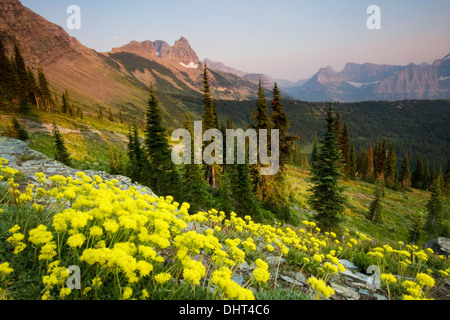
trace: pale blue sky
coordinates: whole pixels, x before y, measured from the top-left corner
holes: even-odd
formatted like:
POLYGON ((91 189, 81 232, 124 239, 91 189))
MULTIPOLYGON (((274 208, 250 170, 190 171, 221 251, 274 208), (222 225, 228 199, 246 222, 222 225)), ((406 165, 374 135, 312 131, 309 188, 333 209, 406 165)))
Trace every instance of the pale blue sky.
POLYGON ((253 73, 265 73, 275 78, 298 80, 310 77, 322 67, 331 66, 339 72, 347 62, 390 64, 429 63, 450 53, 450 0, 444 0, 279 0, 275 1, 261 0, 130 0, 126 1, 100 0, 20 0, 23 4, 50 21, 59 25, 83 44, 100 52, 105 52, 134 40, 165 40, 171 45, 182 36, 187 38, 200 59, 209 58, 240 70, 253 73), (366 12, 367 6, 377 4, 381 10, 381 30, 369 30, 365 25, 369 16, 366 12), (78 5, 81 10, 81 30, 67 30, 66 21, 69 16, 66 12, 68 5, 78 5))

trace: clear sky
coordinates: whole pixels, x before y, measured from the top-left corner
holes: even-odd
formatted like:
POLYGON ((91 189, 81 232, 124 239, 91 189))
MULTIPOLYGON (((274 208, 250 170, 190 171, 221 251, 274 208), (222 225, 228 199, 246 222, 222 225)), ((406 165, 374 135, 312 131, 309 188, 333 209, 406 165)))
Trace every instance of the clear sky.
POLYGON ((20 0, 23 4, 50 21, 59 25, 86 46, 103 53, 134 40, 165 40, 171 45, 183 35, 187 39, 201 60, 207 58, 249 73, 264 73, 278 79, 298 80, 311 77, 320 67, 331 66, 339 72, 347 62, 388 64, 429 63, 450 53, 450 0, 279 0, 275 1, 261 0, 48 0, 20 0), (81 10, 81 30, 69 30, 65 24, 69 15, 66 11, 69 5, 78 5, 81 10), (370 15, 366 11, 369 5, 378 5, 381 10, 381 30, 369 30, 365 24, 370 15))

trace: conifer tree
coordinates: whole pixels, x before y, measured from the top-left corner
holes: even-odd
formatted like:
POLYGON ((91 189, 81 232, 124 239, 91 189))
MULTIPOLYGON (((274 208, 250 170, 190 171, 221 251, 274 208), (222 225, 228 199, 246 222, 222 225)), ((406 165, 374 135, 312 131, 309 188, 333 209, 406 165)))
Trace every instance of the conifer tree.
POLYGON ((442 191, 443 183, 441 174, 438 174, 436 178, 435 178, 431 187, 431 196, 427 204, 427 213, 426 228, 429 233, 434 236, 445 236, 442 234, 443 228, 444 206, 443 194, 442 191))
MULTIPOLYGON (((205 62, 204 68, 203 79, 203 105, 204 109, 203 120, 203 133, 210 129, 219 129, 216 107, 214 100, 211 93, 209 81, 208 68, 205 62)), ((205 174, 207 182, 215 189, 216 185, 216 175, 219 167, 215 164, 205 165, 205 174)))
POLYGON ((129 157, 128 165, 126 171, 127 175, 133 182, 137 182, 141 183, 148 184, 147 180, 144 176, 144 170, 146 167, 146 161, 144 153, 142 149, 139 137, 138 129, 136 125, 134 125, 132 130, 130 125, 129 130, 128 139, 129 139, 127 148, 128 152, 128 159, 129 157))
POLYGON ((71 162, 70 156, 66 147, 65 144, 64 140, 58 128, 55 123, 54 121, 53 124, 53 136, 55 151, 55 159, 60 162, 68 166, 70 166, 71 162))
POLYGON ((15 97, 18 84, 16 80, 16 77, 14 69, 9 58, 7 57, 5 49, 2 41, 0 41, 0 99, 2 98, 6 100, 11 100, 15 97))
POLYGON ((371 144, 369 147, 368 153, 369 167, 369 176, 373 178, 374 176, 375 169, 374 166, 375 165, 374 158, 374 154, 373 149, 371 144))
POLYGON ((273 91, 273 98, 271 102, 272 115, 271 116, 274 129, 279 129, 279 169, 277 173, 270 177, 270 181, 268 184, 268 196, 265 202, 271 209, 274 212, 280 217, 280 215, 289 218, 290 213, 288 207, 288 198, 286 176, 287 164, 289 164, 292 154, 292 150, 293 142, 299 139, 299 137, 293 136, 288 133, 290 125, 289 119, 282 102, 282 98, 276 82, 273 91))
POLYGON ((390 188, 394 187, 396 182, 397 174, 397 163, 395 149, 395 143, 391 141, 391 145, 389 150, 388 155, 386 166, 385 177, 386 185, 390 188))
POLYGON ((146 114, 145 143, 147 153, 152 166, 151 175, 151 185, 155 193, 159 195, 171 195, 176 198, 180 193, 180 183, 179 174, 171 158, 171 150, 166 135, 167 133, 162 121, 161 111, 159 106, 159 102, 156 96, 152 84, 150 87, 150 97, 148 102, 148 106, 146 114))
POLYGON ((29 82, 29 76, 27 72, 25 63, 19 48, 16 43, 14 46, 14 69, 18 82, 18 92, 19 104, 20 110, 24 111, 27 107, 28 100, 27 97, 28 92, 27 91, 27 86, 29 82))
POLYGON ((261 206, 255 195, 252 190, 252 187, 250 177, 250 171, 248 161, 244 164, 236 164, 236 180, 233 188, 235 197, 236 205, 236 212, 242 215, 249 215, 256 218, 260 218, 261 212, 261 206))
POLYGON ((444 193, 445 195, 449 195, 450 193, 450 156, 447 163, 445 174, 444 177, 444 193))
POLYGON ((347 176, 345 177, 350 178, 350 165, 351 167, 350 160, 350 139, 349 135, 347 122, 345 122, 340 136, 338 140, 340 144, 340 149, 342 157, 343 167, 343 173, 347 176))
POLYGON ((52 105, 53 103, 50 90, 49 88, 49 84, 41 66, 38 69, 38 81, 37 86, 38 84, 39 97, 41 98, 44 107, 47 112, 51 112, 52 105))
POLYGON ((231 173, 229 170, 225 170, 222 175, 221 179, 219 180, 218 193, 218 197, 220 208, 220 210, 224 211, 226 213, 230 214, 230 213, 235 211, 233 200, 232 184, 231 173))
POLYGON ((316 132, 314 135, 313 145, 313 149, 312 150, 310 163, 311 167, 314 167, 314 163, 316 162, 318 156, 318 152, 317 139, 316 132))
POLYGON ((349 154, 349 158, 347 166, 347 173, 349 179, 354 180, 356 179, 356 162, 355 147, 353 143, 350 148, 349 154))
POLYGON ((383 178, 381 178, 377 183, 376 190, 375 188, 374 198, 370 204, 369 213, 370 220, 373 222, 382 222, 383 220, 383 210, 382 199, 384 192, 384 185, 385 183, 383 178))
POLYGON ((382 143, 381 144, 377 143, 376 148, 374 153, 375 161, 375 169, 374 167, 375 173, 375 179, 378 180, 382 177, 383 177, 385 172, 386 166, 386 138, 384 138, 382 143))
POLYGON ((28 103, 29 103, 38 107, 39 107, 38 102, 38 88, 35 76, 31 68, 27 67, 27 82, 26 86, 27 98, 28 103))
MULTIPOLYGON (((259 81, 258 92, 256 104, 256 108, 253 112, 252 116, 253 124, 250 126, 258 132, 262 129, 266 129, 268 137, 267 140, 267 150, 270 150, 270 130, 274 126, 268 113, 268 110, 265 92, 260 79, 259 81)), ((250 165, 251 179, 254 193, 256 194, 258 199, 264 201, 267 199, 268 187, 268 177, 260 174, 262 164, 258 163, 250 165)))
POLYGON ((111 108, 109 108, 108 113, 108 119, 110 122, 114 122, 114 119, 111 108))
POLYGON ((411 179, 411 175, 409 165, 409 159, 407 155, 403 159, 399 175, 399 179, 400 185, 402 189, 406 189, 409 188, 411 179))
POLYGON ((411 176, 411 186, 414 188, 418 189, 422 189, 423 183, 423 177, 424 173, 422 165, 422 160, 421 156, 419 156, 416 162, 414 171, 413 172, 411 176))
POLYGON ((342 166, 341 162, 342 158, 338 148, 336 136, 332 104, 330 104, 326 121, 326 130, 321 141, 321 146, 317 161, 314 164, 312 171, 313 175, 311 179, 314 185, 310 190, 312 193, 308 200, 311 207, 317 214, 315 218, 321 228, 326 230, 338 226, 342 215, 345 209, 346 199, 343 193, 343 188, 340 184, 343 174, 341 170, 342 166))
MULTIPOLYGON (((202 164, 196 164, 194 161, 194 152, 193 148, 194 144, 194 135, 189 114, 186 113, 183 127, 191 133, 191 164, 185 164, 183 168, 183 196, 182 194, 183 201, 190 203, 191 207, 190 206, 191 212, 195 213, 202 209, 209 209, 213 204, 213 199, 211 194, 209 191, 209 187, 205 179, 204 169, 202 164)), ((228 192, 230 190, 224 190, 224 192, 228 192)))
POLYGON ((409 241, 412 243, 418 243, 420 239, 422 230, 424 225, 424 222, 422 217, 420 213, 414 213, 412 217, 412 227, 409 234, 409 241))
POLYGON ((123 117, 121 109, 119 111, 119 120, 122 125, 123 123, 123 117))
POLYGON ((423 179, 423 184, 422 182, 421 188, 424 190, 429 190, 431 185, 431 181, 430 166, 428 158, 425 162, 424 168, 423 179))
POLYGON ((30 138, 29 137, 28 133, 25 128, 21 125, 16 117, 13 117, 12 120, 12 132, 11 137, 14 138, 24 141, 28 140, 30 138))

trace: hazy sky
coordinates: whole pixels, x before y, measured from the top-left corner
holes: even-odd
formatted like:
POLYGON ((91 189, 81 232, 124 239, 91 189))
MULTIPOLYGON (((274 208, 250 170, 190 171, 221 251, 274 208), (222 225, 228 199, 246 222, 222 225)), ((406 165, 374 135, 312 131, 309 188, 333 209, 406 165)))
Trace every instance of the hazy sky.
POLYGON ((347 62, 388 64, 429 63, 450 53, 450 0, 297 0, 123 0, 20 0, 23 4, 50 21, 59 25, 83 44, 100 52, 105 52, 134 40, 165 40, 171 45, 182 36, 187 38, 200 59, 209 58, 248 73, 265 73, 275 78, 298 80, 311 77, 320 67, 331 66, 339 72, 347 62), (81 10, 81 30, 69 30, 65 24, 69 15, 66 11, 69 5, 78 5, 81 10), (370 15, 366 11, 369 5, 378 5, 381 10, 381 30, 369 30, 365 24, 370 15))

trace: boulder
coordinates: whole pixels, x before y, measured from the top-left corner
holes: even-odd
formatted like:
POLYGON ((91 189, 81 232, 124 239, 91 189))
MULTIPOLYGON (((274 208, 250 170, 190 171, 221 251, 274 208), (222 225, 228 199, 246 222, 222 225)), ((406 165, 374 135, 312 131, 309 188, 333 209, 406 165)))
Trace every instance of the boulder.
POLYGON ((437 254, 440 255, 444 255, 448 257, 450 253, 450 239, 448 238, 443 237, 439 237, 431 240, 425 245, 425 247, 430 248, 437 254))

